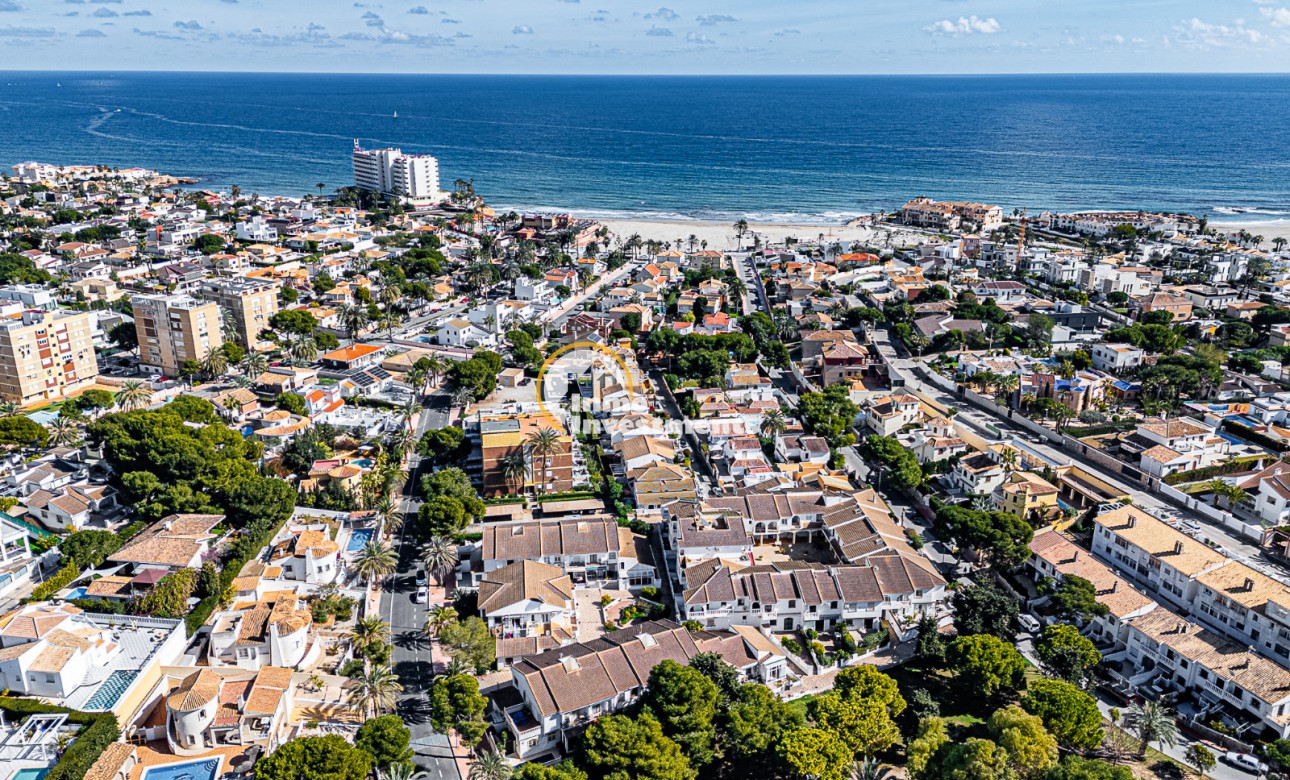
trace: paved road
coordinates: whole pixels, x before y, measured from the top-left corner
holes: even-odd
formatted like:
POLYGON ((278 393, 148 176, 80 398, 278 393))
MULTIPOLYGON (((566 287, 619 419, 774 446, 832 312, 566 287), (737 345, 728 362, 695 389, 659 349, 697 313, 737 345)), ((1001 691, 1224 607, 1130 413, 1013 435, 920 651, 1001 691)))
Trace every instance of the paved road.
POLYGON ((628 261, 618 268, 597 280, 583 290, 545 313, 544 318, 552 324, 558 326, 576 309, 580 307, 586 300, 592 299, 601 291, 616 284, 619 280, 643 266, 643 260, 637 259, 628 261))

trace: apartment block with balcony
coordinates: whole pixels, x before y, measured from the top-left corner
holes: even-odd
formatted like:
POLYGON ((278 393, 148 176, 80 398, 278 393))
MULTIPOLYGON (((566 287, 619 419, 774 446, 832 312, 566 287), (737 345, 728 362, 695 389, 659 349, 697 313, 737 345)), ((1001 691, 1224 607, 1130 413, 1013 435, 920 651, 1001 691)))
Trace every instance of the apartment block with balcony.
POLYGON ((145 365, 159 369, 167 375, 176 376, 187 360, 199 361, 224 344, 220 307, 215 301, 200 301, 187 295, 136 295, 131 298, 141 359, 145 365))
POLYGON ((243 277, 209 279, 202 284, 201 294, 204 299, 216 302, 223 309, 231 313, 235 332, 227 335, 242 346, 253 350, 264 351, 273 347, 273 342, 260 341, 259 334, 269 328, 269 321, 279 310, 278 294, 281 286, 275 281, 243 277))
POLYGON ((72 313, 29 310, 23 312, 21 318, 3 322, 0 326, 0 398, 21 404, 60 399, 72 392, 92 385, 99 374, 93 342, 93 313, 72 313))

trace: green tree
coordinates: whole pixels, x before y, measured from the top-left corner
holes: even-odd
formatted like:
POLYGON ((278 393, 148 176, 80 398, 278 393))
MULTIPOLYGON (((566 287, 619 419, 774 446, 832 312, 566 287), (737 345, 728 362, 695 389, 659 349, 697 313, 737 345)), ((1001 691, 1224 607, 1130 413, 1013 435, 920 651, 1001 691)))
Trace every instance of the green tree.
POLYGON ((725 661, 719 653, 713 652, 702 652, 690 659, 689 667, 701 673, 715 684, 723 700, 728 702, 738 697, 741 687, 738 670, 725 661))
POLYGON ((588 774, 569 759, 565 759, 552 767, 534 762, 525 763, 520 765, 513 776, 515 780, 588 780, 588 774))
POLYGON ((917 627, 918 635, 916 640, 914 657, 915 661, 925 666, 938 667, 944 663, 946 652, 946 643, 939 630, 937 620, 929 615, 923 615, 919 620, 917 627))
POLYGON ((367 721, 360 726, 355 736, 355 745, 370 754, 373 763, 377 769, 384 770, 393 764, 410 762, 414 755, 410 747, 411 733, 400 717, 393 715, 383 715, 367 721))
POLYGON ((1076 575, 1065 575, 1051 598, 1065 619, 1088 621, 1095 617, 1105 616, 1109 611, 1107 606, 1098 602, 1096 589, 1090 581, 1076 575))
POLYGON ((6 252, 0 254, 0 284, 41 284, 51 281, 52 277, 49 273, 36 267, 33 261, 18 253, 6 252))
POLYGON ((1055 323, 1053 319, 1043 314, 1036 313, 1029 315, 1026 321, 1026 337, 1031 346, 1036 349, 1045 350, 1051 347, 1052 335, 1055 323))
POLYGON ((1085 758, 1074 754, 1068 754, 1063 757, 1057 766, 1048 773, 1047 780, 1133 780, 1134 775, 1128 767, 1114 764, 1102 760, 1085 758))
POLYGON ((49 434, 45 427, 26 417, 7 417, 0 420, 0 446, 20 447, 43 446, 48 439, 49 434))
POLYGON ((944 780, 1011 780, 1013 774, 1007 751, 988 739, 970 738, 963 742, 951 744, 935 761, 936 766, 935 774, 944 780))
POLYGON ((701 767, 711 763, 714 757, 715 727, 714 723, 719 695, 716 685, 701 672, 689 666, 683 666, 671 660, 664 660, 652 669, 643 702, 659 721, 665 735, 677 743, 693 767, 701 767))
POLYGON ((990 579, 983 582, 958 588, 953 594, 951 601, 954 611, 955 624, 960 635, 988 634, 1010 642, 1015 640, 1020 607, 1018 600, 990 579))
POLYGON ((115 533, 98 530, 82 530, 69 535, 59 544, 59 550, 62 556, 75 562, 77 566, 83 569, 91 569, 97 567, 109 556, 121 547, 121 541, 115 533))
POLYGON ((836 735, 820 728, 804 727, 788 732, 778 746, 778 755, 785 770, 791 777, 811 778, 815 780, 844 780, 848 776, 853 754, 845 742, 836 735))
POLYGON ((915 453, 902 445, 893 437, 872 435, 866 438, 864 448, 866 455, 879 463, 888 477, 890 486, 900 490, 911 491, 923 484, 925 476, 920 463, 915 453))
POLYGON ((895 720, 907 707, 894 679, 869 665, 861 665, 842 670, 836 677, 833 691, 811 700, 807 711, 816 726, 839 736, 852 751, 852 755, 871 757, 886 750, 899 741, 900 735, 895 720))
POLYGON ((1198 770, 1199 774, 1203 777, 1216 766, 1217 762, 1216 758, 1212 752, 1204 745, 1198 742, 1193 742, 1186 750, 1185 757, 1188 762, 1198 770))
POLYGON ((945 721, 938 717, 931 717, 920 720, 915 738, 907 745, 907 768, 911 777, 917 780, 932 776, 930 770, 934 768, 934 760, 944 747, 950 743, 950 738, 946 730, 945 721))
POLYGON ((445 651, 453 660, 467 664, 481 674, 491 668, 496 659, 496 643, 495 638, 485 622, 477 617, 471 616, 443 628, 440 633, 439 640, 445 651))
POLYGON ((304 415, 306 412, 306 405, 304 397, 296 393, 288 392, 282 392, 277 395, 274 402, 276 407, 284 410, 296 415, 304 415))
POLYGON ((1080 634, 1076 626, 1065 624, 1055 624, 1044 627, 1036 647, 1036 652, 1047 673, 1058 678, 1082 687, 1091 669, 1101 662, 1102 658, 1092 641, 1080 634))
POLYGON ((1041 777, 1058 762, 1058 742, 1045 730, 1042 720, 1014 704, 996 711, 991 717, 988 723, 989 732, 999 746, 1007 752, 1009 764, 1019 777, 1030 780, 1041 777))
POLYGON ((455 730, 464 743, 471 746, 478 744, 487 730, 484 714, 488 699, 480 694, 478 681, 466 674, 458 674, 440 679, 431 690, 430 699, 431 723, 438 732, 445 733, 450 729, 455 730))
POLYGON ((1091 750, 1101 745, 1104 737, 1101 714, 1093 697, 1076 686, 1062 680, 1044 679, 1032 682, 1021 702, 1021 706, 1028 712, 1041 718, 1047 730, 1054 735, 1060 745, 1071 750, 1091 750))
POLYGON ((311 314, 301 310, 285 309, 277 312, 269 319, 269 324, 272 329, 281 333, 299 337, 311 335, 318 327, 317 319, 311 314))
POLYGON ((190 611, 186 600, 193 594, 197 584, 198 573, 195 569, 183 568, 174 571, 164 577, 147 593, 136 601, 134 608, 137 612, 155 617, 168 618, 182 618, 190 611))
POLYGON ((933 498, 938 521, 948 528, 955 539, 963 546, 975 550, 981 559, 996 567, 1009 568, 1022 562, 1031 555, 1028 546, 1033 537, 1033 528, 1025 521, 1008 512, 994 511, 980 511, 961 506, 942 503, 933 498))
POLYGON ((961 681, 970 681, 972 689, 991 699, 1012 695, 1024 685, 1025 660, 1013 645, 988 635, 959 636, 950 646, 950 662, 961 681))
POLYGON ((822 392, 810 392, 802 394, 800 398, 799 411, 803 421, 812 432, 827 439, 835 439, 848 429, 859 412, 858 406, 850 400, 848 389, 843 385, 831 385, 822 392))
POLYGON ((762 685, 746 684, 741 687, 725 712, 725 753, 729 765, 742 767, 747 777, 770 777, 777 766, 776 747, 786 734, 802 727, 805 722, 801 712, 782 701, 774 692, 762 685))
POLYGON ((364 780, 372 770, 371 759, 366 752, 352 745, 339 735, 329 735, 304 737, 287 742, 268 755, 262 756, 256 763, 254 769, 256 780, 364 780))
POLYGON ((695 780, 698 774, 690 765, 680 747, 665 735, 659 722, 646 713, 635 719, 620 715, 602 717, 587 728, 583 742, 584 767, 592 780, 695 780))

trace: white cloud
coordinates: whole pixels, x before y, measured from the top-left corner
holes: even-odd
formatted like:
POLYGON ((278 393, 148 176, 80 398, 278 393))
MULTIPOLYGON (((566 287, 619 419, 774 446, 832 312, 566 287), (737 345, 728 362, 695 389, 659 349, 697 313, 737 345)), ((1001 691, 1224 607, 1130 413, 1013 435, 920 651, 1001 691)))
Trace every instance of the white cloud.
POLYGON ((92 29, 84 29, 77 33, 77 37, 92 37, 101 38, 106 37, 106 34, 100 30, 90 28, 92 29))
POLYGON ((0 12, 19 12, 25 9, 23 6, 12 0, 0 0, 0 12))
POLYGON ((1277 27, 1290 27, 1290 8, 1283 7, 1275 8, 1265 8, 1260 8, 1260 12, 1263 17, 1271 21, 1272 24, 1277 27))
POLYGON ((1267 39, 1260 31, 1246 27, 1243 19, 1236 19, 1231 25, 1210 23, 1194 17, 1175 26, 1175 36, 1180 43, 1193 48, 1225 47, 1235 45, 1255 45, 1264 43, 1267 39))
POLYGON ((680 19, 680 14, 667 7, 661 7, 656 11, 645 14, 643 18, 648 19, 653 19, 655 18, 670 22, 680 19))
POLYGON ((424 6, 416 6, 409 9, 408 14, 425 15, 429 13, 428 9, 424 6))
POLYGON ((90 15, 97 18, 116 18, 119 14, 115 11, 106 7, 100 7, 90 15))
POLYGON ((512 30, 512 34, 514 35, 533 34, 533 28, 528 25, 516 25, 512 30))
POLYGON ((686 34, 686 42, 701 46, 712 46, 716 45, 716 41, 710 38, 706 34, 690 32, 686 34))
POLYGON ((975 15, 961 16, 956 20, 944 19, 923 28, 924 32, 937 35, 968 35, 976 33, 987 35, 999 33, 1003 30, 1000 24, 994 17, 981 18, 975 15))
POLYGON ((645 35, 655 37, 672 37, 674 34, 672 30, 668 28, 655 26, 651 26, 645 33, 645 35))
POLYGON ((700 16, 695 19, 701 26, 713 26, 719 23, 728 22, 737 22, 740 20, 734 16, 723 14, 715 14, 717 15, 700 16))
POLYGON ((196 21, 176 21, 173 26, 177 29, 180 29, 190 31, 199 31, 203 29, 202 25, 196 21))

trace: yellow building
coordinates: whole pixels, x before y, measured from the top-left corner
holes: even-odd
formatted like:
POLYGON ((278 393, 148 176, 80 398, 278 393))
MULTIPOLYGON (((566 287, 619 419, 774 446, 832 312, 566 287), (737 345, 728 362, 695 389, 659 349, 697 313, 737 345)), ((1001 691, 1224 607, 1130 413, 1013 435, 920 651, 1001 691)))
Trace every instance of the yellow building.
POLYGON ((1013 472, 1005 481, 995 496, 995 502, 1000 510, 1012 514, 1019 519, 1029 522, 1036 519, 1049 519, 1059 512, 1058 497, 1059 489, 1038 475, 1028 472, 1013 472))
POLYGON ((32 310, 23 312, 20 318, 0 322, 0 398, 21 404, 62 398, 68 393, 91 386, 99 374, 92 339, 92 314, 55 312, 32 310))
POLYGON ((202 287, 202 296, 230 312, 235 332, 227 335, 241 345, 252 350, 263 351, 273 348, 274 344, 268 341, 260 343, 259 334, 269 327, 269 320, 279 311, 278 294, 280 286, 277 282, 243 277, 207 280, 202 287))
POLYGON ((209 353, 223 346, 220 307, 214 302, 203 302, 185 295, 135 295, 132 300, 136 331, 142 363, 158 368, 168 375, 176 376, 186 360, 202 361, 209 353))

